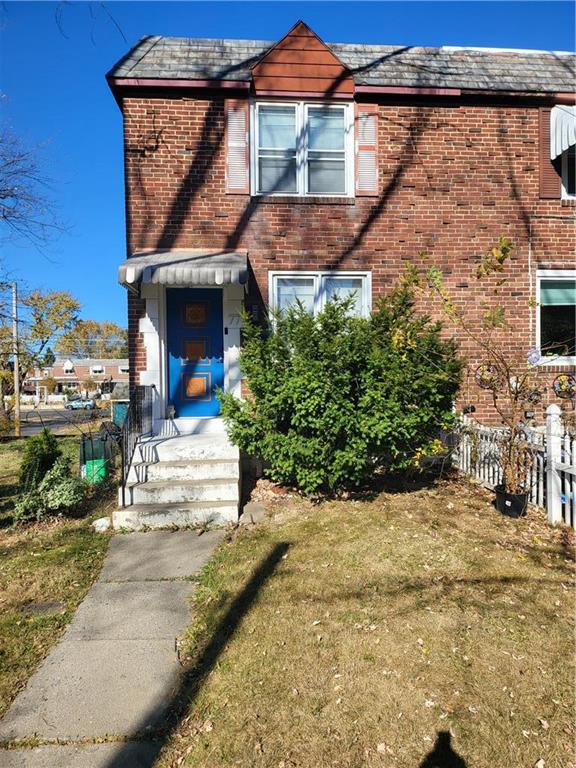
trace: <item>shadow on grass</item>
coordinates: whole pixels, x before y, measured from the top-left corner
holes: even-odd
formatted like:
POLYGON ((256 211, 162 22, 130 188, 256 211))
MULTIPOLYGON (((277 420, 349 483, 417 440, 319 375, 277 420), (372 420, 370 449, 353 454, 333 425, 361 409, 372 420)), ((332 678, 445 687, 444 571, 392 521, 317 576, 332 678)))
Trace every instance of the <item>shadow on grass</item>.
MULTIPOLYGON (((162 748, 168 741, 181 720, 197 697, 205 680, 213 669, 227 644, 233 637, 241 622, 252 606, 261 590, 274 573, 279 563, 288 550, 290 545, 284 541, 275 545, 254 571, 248 582, 232 602, 211 636, 197 655, 194 665, 185 671, 170 703, 165 725, 154 740, 154 746, 149 755, 149 759, 143 761, 142 756, 134 763, 134 744, 129 742, 112 759, 105 768, 152 768, 162 748)), ((149 722, 150 718, 146 717, 143 722, 149 722)))
POLYGON ((438 732, 436 743, 432 750, 420 764, 418 768, 467 768, 467 764, 463 758, 454 751, 451 745, 451 733, 444 731, 438 732))

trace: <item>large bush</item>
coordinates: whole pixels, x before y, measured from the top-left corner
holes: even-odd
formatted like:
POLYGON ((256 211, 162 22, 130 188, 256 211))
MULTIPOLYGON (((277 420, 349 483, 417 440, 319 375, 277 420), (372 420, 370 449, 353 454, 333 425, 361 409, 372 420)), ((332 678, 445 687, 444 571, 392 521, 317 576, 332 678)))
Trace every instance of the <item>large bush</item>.
POLYGON ((46 474, 52 467, 61 455, 61 451, 56 436, 44 427, 40 434, 27 438, 23 453, 19 476, 19 486, 21 493, 36 489, 46 474))
POLYGON ((272 480, 297 487, 308 494, 323 492, 333 493, 365 482, 377 468, 391 471, 407 468, 419 454, 425 453, 441 429, 451 421, 452 406, 459 384, 462 364, 453 341, 441 338, 440 325, 415 312, 411 287, 406 282, 380 303, 369 319, 350 317, 348 302, 332 302, 314 319, 300 306, 274 318, 265 329, 245 319, 241 367, 251 394, 243 401, 221 392, 222 411, 232 441, 249 454, 265 461, 272 480))

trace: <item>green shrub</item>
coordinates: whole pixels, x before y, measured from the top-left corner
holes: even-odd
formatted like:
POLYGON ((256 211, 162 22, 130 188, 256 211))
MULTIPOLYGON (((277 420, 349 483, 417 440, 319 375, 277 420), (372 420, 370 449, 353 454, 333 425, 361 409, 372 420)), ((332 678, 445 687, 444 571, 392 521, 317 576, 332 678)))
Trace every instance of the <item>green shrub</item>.
POLYGON ((369 319, 350 317, 350 302, 332 302, 314 319, 301 307, 292 308, 261 329, 245 317, 241 366, 251 394, 242 402, 228 393, 219 392, 223 414, 231 440, 247 453, 266 462, 270 479, 299 488, 307 494, 332 493, 362 484, 378 469, 390 471, 407 469, 451 422, 453 402, 460 382, 462 364, 453 341, 441 338, 441 325, 415 313, 412 288, 406 281, 381 303, 369 319))
POLYGON ((76 514, 87 495, 87 484, 79 477, 72 474, 70 460, 60 456, 48 471, 37 487, 29 490, 21 495, 15 505, 14 518, 16 522, 27 522, 38 521, 52 515, 65 515, 70 516, 76 514))
POLYGON ((23 453, 19 476, 19 485, 21 492, 25 493, 36 488, 50 469, 61 455, 61 450, 54 434, 45 427, 40 434, 27 438, 23 453))

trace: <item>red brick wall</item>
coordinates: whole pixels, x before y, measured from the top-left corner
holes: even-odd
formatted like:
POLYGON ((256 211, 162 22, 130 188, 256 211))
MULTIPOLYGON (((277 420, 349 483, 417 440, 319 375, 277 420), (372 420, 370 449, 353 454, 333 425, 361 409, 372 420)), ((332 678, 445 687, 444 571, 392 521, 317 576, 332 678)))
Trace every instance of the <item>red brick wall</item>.
MULTIPOLYGON (((576 209, 567 203, 538 198, 538 107, 528 106, 455 105, 451 106, 380 105, 379 144, 380 197, 351 200, 255 198, 224 193, 224 103, 221 98, 124 98, 129 253, 143 248, 208 247, 246 247, 258 290, 266 302, 269 269, 371 269, 374 300, 393 285, 406 260, 417 262, 420 251, 428 251, 431 262, 442 266, 448 286, 471 320, 479 318, 488 287, 474 278, 478 258, 504 234, 515 243, 509 281, 503 289, 511 331, 505 341, 511 353, 524 354, 535 342, 534 309, 530 307, 530 258, 534 286, 536 268, 574 267, 576 209)), ((137 332, 137 320, 144 310, 142 301, 129 297, 131 368, 136 372, 145 368, 145 358, 137 332)), ((480 358, 469 339, 461 338, 461 350, 472 359, 480 358)), ((481 396, 475 392, 470 395, 477 404, 481 396)))

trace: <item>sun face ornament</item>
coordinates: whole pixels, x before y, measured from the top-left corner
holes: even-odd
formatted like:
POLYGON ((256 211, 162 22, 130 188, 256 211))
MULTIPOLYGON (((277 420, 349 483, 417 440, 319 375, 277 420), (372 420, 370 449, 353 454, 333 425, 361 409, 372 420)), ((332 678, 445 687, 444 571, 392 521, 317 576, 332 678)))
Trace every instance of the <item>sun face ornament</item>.
POLYGON ((475 378, 476 382, 480 388, 490 390, 495 390, 501 385, 501 378, 500 371, 495 366, 488 364, 480 364, 475 371, 475 378))
POLYGON ((576 377, 572 374, 564 373, 559 375, 554 379, 553 386, 554 393, 561 399, 569 399, 574 400, 576 397, 576 377))

